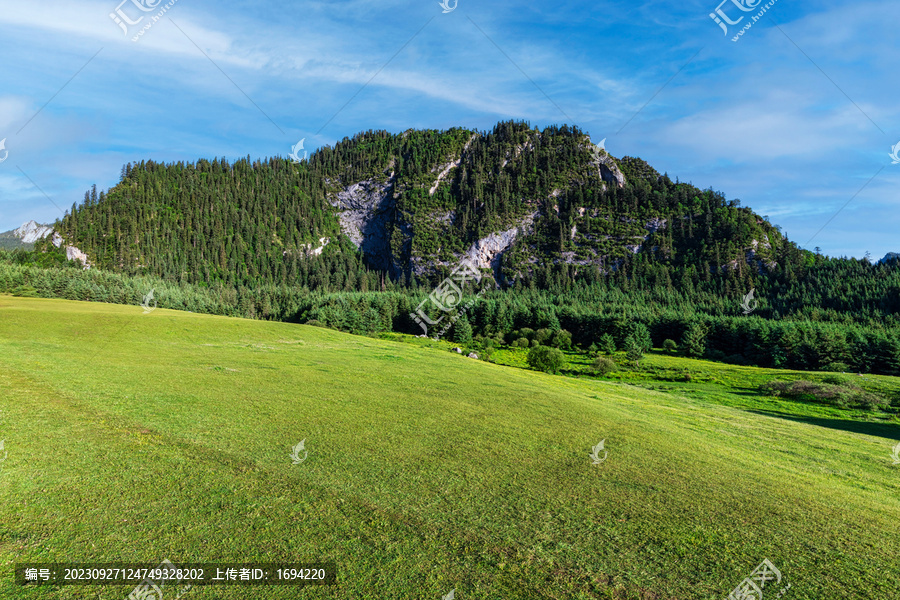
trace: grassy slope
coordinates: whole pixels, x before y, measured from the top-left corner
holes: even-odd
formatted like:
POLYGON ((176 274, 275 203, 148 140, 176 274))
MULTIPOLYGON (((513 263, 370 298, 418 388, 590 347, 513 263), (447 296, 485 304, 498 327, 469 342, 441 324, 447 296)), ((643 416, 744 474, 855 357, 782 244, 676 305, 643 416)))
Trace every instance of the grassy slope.
MULTIPOLYGON (((835 373, 749 367, 671 355, 658 348, 643 357, 638 367, 630 367, 623 351, 609 357, 618 363, 619 369, 603 377, 603 380, 632 384, 650 389, 687 395, 729 406, 800 419, 836 427, 853 424, 856 431, 867 432, 891 438, 900 437, 900 378, 890 376, 867 374, 863 376, 851 373, 843 375, 850 383, 894 402, 890 411, 843 408, 817 403, 809 403, 763 395, 758 391, 760 385, 775 380, 791 381, 800 380, 822 381, 835 373), (690 374, 690 381, 685 380, 685 373, 690 374)), ((574 352, 567 352, 563 374, 598 378, 591 366, 593 358, 574 352)), ((492 362, 527 369, 527 349, 503 348, 493 353, 492 362)))
POLYGON ((900 598, 900 467, 890 464, 891 439, 747 412, 737 408, 621 384, 549 376, 476 361, 448 353, 310 327, 157 310, 145 316, 139 307, 0 296, 0 436, 9 454, 0 471, 0 598, 125 598, 130 587, 71 587, 25 591, 10 582, 15 561, 109 561, 172 562, 336 560, 340 584, 332 588, 244 587, 195 587, 184 598, 439 598, 455 587, 457 599, 574 598, 641 598, 721 599, 767 557, 792 585, 786 598, 900 598), (293 467, 289 448, 305 437, 309 459, 293 467), (592 466, 589 448, 605 437, 608 460, 592 466))

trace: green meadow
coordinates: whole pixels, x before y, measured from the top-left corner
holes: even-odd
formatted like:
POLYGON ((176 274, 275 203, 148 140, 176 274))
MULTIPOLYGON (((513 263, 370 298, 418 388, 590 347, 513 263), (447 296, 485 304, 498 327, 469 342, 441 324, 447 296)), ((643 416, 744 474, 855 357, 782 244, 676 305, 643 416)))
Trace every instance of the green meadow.
MULTIPOLYGON (((338 583, 329 587, 197 586, 184 599, 440 599, 455 589, 455 600, 566 599, 723 599, 766 558, 784 575, 764 588, 768 600, 789 583, 786 600, 837 598, 891 600, 900 598, 900 472, 890 453, 900 437, 898 419, 761 397, 754 390, 759 383, 787 373, 651 354, 642 369, 599 378, 574 361, 565 377, 520 369, 524 354, 498 349, 494 364, 464 357, 431 340, 362 338, 318 327, 212 316, 158 309, 145 315, 140 307, 0 295, 0 434, 8 457, 0 465, 0 599, 125 599, 130 586, 15 586, 12 567, 19 562, 299 562, 334 561, 338 583), (308 458, 292 465, 291 448, 304 439, 308 458), (603 439, 607 458, 595 465, 588 454, 603 439)), ((865 386, 896 391, 894 378, 869 376, 865 386)))

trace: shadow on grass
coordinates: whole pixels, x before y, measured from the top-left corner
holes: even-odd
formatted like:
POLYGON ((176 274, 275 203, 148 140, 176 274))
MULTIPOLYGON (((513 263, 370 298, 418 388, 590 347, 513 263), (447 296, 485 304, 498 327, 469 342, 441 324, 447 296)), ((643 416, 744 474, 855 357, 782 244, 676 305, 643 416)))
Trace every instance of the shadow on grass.
POLYGON ((888 423, 881 423, 865 422, 846 419, 839 419, 820 417, 792 415, 771 411, 759 410, 750 410, 750 412, 766 416, 775 417, 793 421, 806 423, 818 426, 879 437, 896 441, 900 441, 900 425, 888 423))

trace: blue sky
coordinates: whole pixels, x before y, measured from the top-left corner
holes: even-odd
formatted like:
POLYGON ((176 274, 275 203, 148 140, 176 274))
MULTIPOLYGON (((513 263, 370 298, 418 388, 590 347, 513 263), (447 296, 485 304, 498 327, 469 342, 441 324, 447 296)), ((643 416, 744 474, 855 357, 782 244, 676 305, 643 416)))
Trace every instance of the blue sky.
POLYGON ((7 138, 0 162, 0 232, 30 219, 51 223, 95 182, 102 189, 114 186, 126 161, 285 156, 302 137, 310 151, 366 129, 448 128, 455 126, 489 130, 499 120, 524 119, 538 126, 574 122, 616 156, 638 156, 672 177, 719 190, 782 226, 792 241, 833 256, 878 257, 900 249, 900 168, 888 155, 900 139, 900 35, 900 3, 778 0, 736 43, 730 40, 767 3, 762 0, 617 1, 532 3, 458 1, 455 9, 444 14, 437 0, 307 2, 178 0, 135 42, 131 38, 172 0, 43 0, 39 2, 0 1, 0 139, 7 138), (732 21, 745 17, 725 35, 709 15, 718 8, 732 21), (109 16, 117 10, 132 21, 145 17, 125 33, 109 16))

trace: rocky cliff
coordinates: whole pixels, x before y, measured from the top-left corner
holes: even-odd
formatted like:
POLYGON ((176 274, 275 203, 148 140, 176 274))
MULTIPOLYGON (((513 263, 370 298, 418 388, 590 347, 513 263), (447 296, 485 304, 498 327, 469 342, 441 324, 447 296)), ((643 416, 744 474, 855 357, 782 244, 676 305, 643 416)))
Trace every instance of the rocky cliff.
MULTIPOLYGON (((36 241, 51 236, 51 241, 56 248, 63 246, 64 240, 51 226, 38 224, 35 220, 31 220, 14 230, 0 234, 0 248, 12 249, 19 247, 30 249, 36 241)), ((85 269, 90 268, 90 262, 88 256, 76 247, 71 245, 65 245, 66 260, 77 260, 81 262, 85 269)))
POLYGON ((53 230, 51 226, 38 224, 32 219, 16 229, 0 233, 0 249, 6 249, 10 250, 18 248, 29 249, 33 247, 34 242, 46 236, 53 230))
MULTIPOLYGON (((523 213, 497 223, 492 230, 472 239, 462 248, 448 253, 442 244, 431 252, 423 251, 416 239, 434 230, 447 232, 459 226, 457 209, 430 211, 426 214, 413 214, 397 205, 400 199, 420 189, 432 198, 442 188, 450 194, 457 194, 469 175, 466 170, 473 162, 470 153, 473 142, 482 141, 482 134, 472 133, 459 150, 428 169, 431 178, 411 181, 407 178, 398 181, 394 159, 389 163, 390 174, 357 181, 326 181, 332 188, 327 201, 336 211, 341 230, 363 254, 371 268, 388 270, 393 276, 412 275, 418 277, 427 276, 437 268, 452 268, 462 260, 469 259, 482 269, 491 271, 496 281, 501 282, 504 257, 516 242, 535 234, 535 222, 542 218, 542 206, 552 202, 565 190, 558 187, 544 197, 522 198, 523 213)), ((610 186, 621 190, 628 183, 615 158, 593 144, 586 134, 577 147, 587 152, 586 174, 595 177, 602 191, 610 186)), ((502 178, 504 170, 528 159, 547 138, 536 131, 505 152, 497 173, 486 175, 487 179, 502 178)), ((603 264, 605 256, 587 248, 586 253, 570 252, 561 254, 561 260, 571 264, 603 264)), ((632 252, 638 252, 645 236, 636 245, 632 237, 619 241, 632 252)), ((665 219, 656 219, 649 224, 651 233, 665 226, 665 219)), ((572 224, 569 234, 574 241, 578 232, 578 224, 572 224)), ((592 237, 579 238, 579 245, 591 246, 592 237)), ((572 177, 571 185, 586 185, 586 180, 572 177)), ((552 209, 559 217, 559 206, 553 203, 552 209)), ((580 217, 585 217, 586 208, 579 208, 580 217)), ((529 263, 535 263, 536 256, 529 256, 529 263)))
POLYGON ((37 244, 40 249, 65 248, 66 257, 105 269, 249 286, 263 283, 312 285, 361 280, 439 281, 467 258, 501 285, 526 278, 549 285, 581 276, 593 278, 604 272, 630 273, 629 265, 664 261, 666 269, 689 269, 691 273, 747 266, 753 271, 774 268, 785 239, 770 223, 713 191, 669 179, 637 157, 614 157, 575 126, 551 126, 540 130, 522 122, 502 122, 489 131, 462 129, 364 132, 318 150, 301 164, 277 157, 261 161, 243 159, 233 164, 221 160, 165 165, 147 161, 125 167, 120 184, 75 209, 51 228, 32 223, 20 228, 19 238, 48 240, 37 244))

